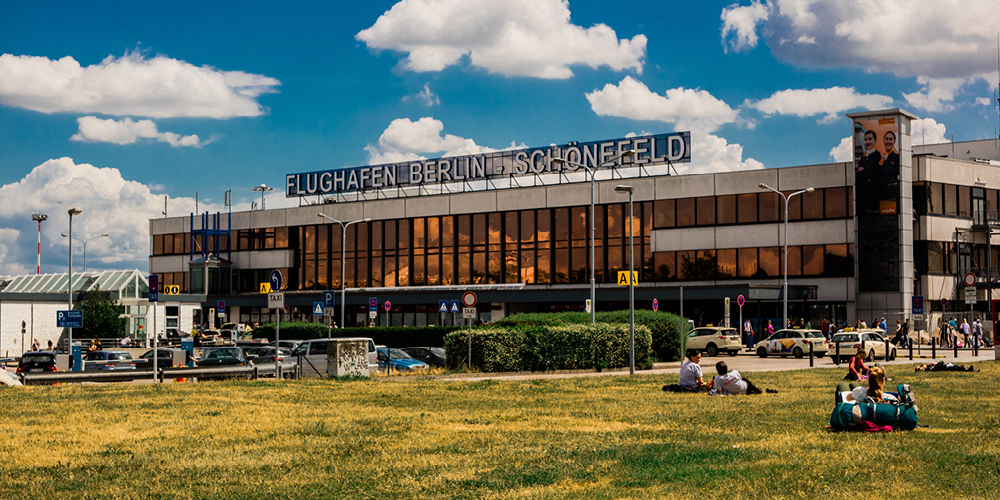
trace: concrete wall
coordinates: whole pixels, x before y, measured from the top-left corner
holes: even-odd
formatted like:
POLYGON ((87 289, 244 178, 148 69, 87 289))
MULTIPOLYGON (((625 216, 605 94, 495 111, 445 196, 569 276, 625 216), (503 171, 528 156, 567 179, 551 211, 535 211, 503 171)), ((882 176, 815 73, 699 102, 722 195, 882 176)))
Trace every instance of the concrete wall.
POLYGON ((18 357, 25 351, 30 350, 33 339, 38 339, 41 347, 45 348, 50 339, 55 345, 66 329, 56 327, 56 315, 58 310, 65 310, 69 305, 65 302, 3 301, 0 305, 0 356, 7 357, 18 357), (21 329, 22 320, 27 324, 26 333, 22 340, 21 329))

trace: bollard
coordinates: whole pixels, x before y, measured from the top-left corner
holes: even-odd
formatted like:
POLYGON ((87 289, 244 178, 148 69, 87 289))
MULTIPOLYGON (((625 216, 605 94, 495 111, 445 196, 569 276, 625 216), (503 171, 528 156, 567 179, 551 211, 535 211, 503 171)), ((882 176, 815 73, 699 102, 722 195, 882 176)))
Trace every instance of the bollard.
POLYGON ((936 359, 936 339, 932 338, 931 339, 931 346, 932 354, 931 359, 936 359))
POLYGON ((812 367, 814 366, 814 342, 810 340, 809 347, 809 366, 812 367))
POLYGON ((909 360, 912 361, 913 359, 913 345, 912 341, 908 343, 909 360))
POLYGON ((835 345, 835 352, 836 354, 834 358, 835 363, 836 367, 840 365, 840 342, 836 342, 835 345))
POLYGON ((953 342, 953 353, 954 351, 953 357, 957 359, 958 355, 957 338, 955 342, 953 342))
POLYGON ((891 354, 890 345, 890 341, 888 337, 886 337, 885 340, 885 346, 886 350, 885 354, 885 358, 884 358, 886 362, 890 361, 890 352, 891 354))

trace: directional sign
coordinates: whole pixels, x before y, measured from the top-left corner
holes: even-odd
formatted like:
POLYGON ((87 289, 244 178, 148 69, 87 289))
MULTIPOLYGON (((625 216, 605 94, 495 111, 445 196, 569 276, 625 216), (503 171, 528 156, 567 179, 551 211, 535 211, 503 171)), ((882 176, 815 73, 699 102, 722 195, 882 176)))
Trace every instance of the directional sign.
POLYGON ((313 314, 316 315, 323 315, 324 311, 323 302, 314 302, 313 307, 313 314))
POLYGON ((654 298, 652 302, 652 308, 654 312, 658 311, 658 300, 654 298))
POLYGON ((618 280, 617 284, 620 286, 626 286, 634 284, 638 284, 638 271, 631 271, 631 277, 632 275, 631 282, 629 278, 630 273, 627 271, 618 271, 618 280))
POLYGON ((323 301, 324 307, 335 307, 335 299, 336 293, 332 291, 325 291, 323 294, 323 301))
POLYGON ((740 294, 737 299, 737 305, 741 307, 745 305, 745 297, 741 294, 740 294))
POLYGON ((384 302, 384 309, 387 311, 385 312, 389 312, 391 308, 391 302, 387 300, 387 301, 384 302))
POLYGON ((912 296, 912 314, 916 315, 919 314, 924 314, 924 296, 912 296))
POLYGON ((369 312, 373 312, 377 311, 378 307, 378 303, 377 298, 370 298, 369 301, 369 312))
POLYGON ((270 293, 274 291, 271 286, 270 283, 260 283, 259 288, 259 293, 264 294, 266 294, 270 293))
POLYGON ((464 307, 462 311, 463 313, 463 319, 475 319, 477 310, 475 307, 464 307))
POLYGON ((177 285, 168 285, 170 286, 165 286, 163 287, 164 293, 168 294, 169 295, 178 295, 180 292, 180 287, 177 285))
POLYGON ((477 297, 475 293, 470 291, 466 291, 462 296, 461 301, 462 306, 469 308, 476 306, 477 302, 477 297))
POLYGON ((450 312, 455 313, 461 312, 460 311, 460 301, 458 300, 451 300, 450 303, 450 312))
POLYGON ((219 300, 217 305, 217 309, 221 315, 224 313, 226 308, 226 302, 223 300, 219 300))
POLYGON ((158 275, 153 274, 149 276, 148 281, 149 288, 148 295, 148 301, 152 303, 158 302, 159 284, 158 275))
POLYGON ((62 310, 57 312, 57 327, 62 328, 83 328, 83 315, 81 310, 62 310))
POLYGON ((277 292, 273 293, 268 293, 268 309, 283 309, 285 304, 284 303, 284 292, 277 292))
POLYGON ((281 273, 277 270, 273 270, 270 275, 269 282, 273 291, 277 291, 281 290, 282 282, 282 278, 281 273))
POLYGON ((449 312, 449 301, 447 300, 439 300, 439 312, 441 313, 445 313, 449 312))
POLYGON ((965 304, 975 304, 977 301, 977 290, 975 286, 969 286, 965 288, 965 304))

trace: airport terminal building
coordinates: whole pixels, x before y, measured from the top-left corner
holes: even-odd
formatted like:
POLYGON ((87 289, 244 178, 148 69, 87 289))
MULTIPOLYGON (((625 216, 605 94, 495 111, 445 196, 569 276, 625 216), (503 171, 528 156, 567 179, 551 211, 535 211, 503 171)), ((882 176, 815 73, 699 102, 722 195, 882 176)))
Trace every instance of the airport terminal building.
POLYGON ((477 292, 479 320, 490 321, 516 312, 582 310, 590 296, 590 245, 593 240, 597 311, 627 308, 628 289, 618 284, 619 272, 629 270, 629 227, 633 228, 637 307, 680 311, 699 324, 718 323, 725 315, 724 298, 732 298, 732 322, 740 313, 760 324, 782 318, 782 278, 787 264, 789 318, 842 323, 879 316, 934 321, 940 316, 988 310, 986 298, 1000 260, 990 229, 1000 221, 1000 150, 994 140, 911 148, 909 113, 896 109, 848 115, 854 126, 856 161, 710 174, 676 175, 676 166, 695 156, 688 132, 674 133, 392 164, 285 175, 286 196, 299 199, 300 207, 151 219, 150 271, 185 297, 205 296, 201 311, 194 311, 194 322, 213 317, 218 300, 227 302, 227 322, 264 323, 274 318, 260 289, 274 269, 280 271, 289 312, 282 320, 328 321, 312 313, 323 292, 346 287, 347 323, 351 326, 369 323, 369 298, 378 299, 378 325, 453 324, 461 315, 439 312, 439 300, 456 300, 466 289, 477 292), (977 304, 967 306, 962 279, 969 272, 977 277, 977 304), (788 196, 788 255, 784 259, 784 194, 788 196), (923 299, 925 316, 913 316, 914 298, 923 299), (739 294, 747 300, 740 312, 735 303, 739 294), (630 186, 631 197, 615 187, 630 186))

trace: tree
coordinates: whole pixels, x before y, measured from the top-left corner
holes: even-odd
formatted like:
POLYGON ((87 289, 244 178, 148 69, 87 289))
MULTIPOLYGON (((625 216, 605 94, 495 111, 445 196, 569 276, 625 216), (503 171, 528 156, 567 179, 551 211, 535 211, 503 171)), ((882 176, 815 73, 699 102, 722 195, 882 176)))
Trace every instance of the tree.
POLYGON ((122 307, 117 300, 111 298, 110 292, 101 291, 98 287, 88 293, 79 308, 83 311, 84 326, 81 333, 84 338, 116 338, 124 336, 127 328, 128 318, 122 316, 122 307))

